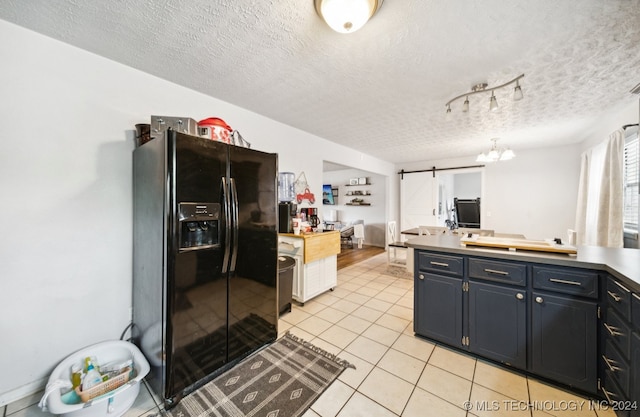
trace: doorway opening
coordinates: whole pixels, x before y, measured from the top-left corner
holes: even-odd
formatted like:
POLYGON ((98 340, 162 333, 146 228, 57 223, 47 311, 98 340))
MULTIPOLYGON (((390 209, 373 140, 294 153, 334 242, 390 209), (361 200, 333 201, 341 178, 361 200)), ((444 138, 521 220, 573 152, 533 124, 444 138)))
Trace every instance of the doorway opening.
MULTIPOLYGON (((456 221, 455 199, 482 199, 483 168, 469 168, 455 171, 442 171, 434 173, 430 171, 410 173, 404 175, 400 185, 401 205, 401 230, 406 230, 423 226, 433 226, 446 227, 449 221, 456 221)), ((482 224, 483 213, 480 212, 480 228, 482 224)))

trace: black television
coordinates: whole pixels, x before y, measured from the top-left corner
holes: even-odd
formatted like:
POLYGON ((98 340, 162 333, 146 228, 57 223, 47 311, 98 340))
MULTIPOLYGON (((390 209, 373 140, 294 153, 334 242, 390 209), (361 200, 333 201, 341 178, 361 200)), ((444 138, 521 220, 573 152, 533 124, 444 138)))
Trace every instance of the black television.
POLYGON ((456 219, 459 227, 472 228, 480 228, 480 198, 474 199, 462 199, 454 198, 454 204, 456 215, 456 219))

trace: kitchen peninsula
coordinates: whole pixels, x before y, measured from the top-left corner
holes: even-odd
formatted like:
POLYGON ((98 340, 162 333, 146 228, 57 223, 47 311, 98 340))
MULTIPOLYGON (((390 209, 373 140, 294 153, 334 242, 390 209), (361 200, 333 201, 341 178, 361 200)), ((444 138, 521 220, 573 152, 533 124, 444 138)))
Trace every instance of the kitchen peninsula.
MULTIPOLYGON (((640 250, 578 246, 576 255, 572 255, 463 246, 456 235, 430 235, 408 240, 407 245, 414 249, 414 330, 417 334, 577 390, 614 401, 640 400, 640 250)), ((636 409, 630 416, 638 416, 636 409)))
POLYGON ((337 255, 340 251, 340 231, 317 232, 296 234, 284 233, 279 234, 279 254, 294 257, 296 264, 294 270, 292 298, 302 304, 314 297, 333 288, 337 285, 337 255))

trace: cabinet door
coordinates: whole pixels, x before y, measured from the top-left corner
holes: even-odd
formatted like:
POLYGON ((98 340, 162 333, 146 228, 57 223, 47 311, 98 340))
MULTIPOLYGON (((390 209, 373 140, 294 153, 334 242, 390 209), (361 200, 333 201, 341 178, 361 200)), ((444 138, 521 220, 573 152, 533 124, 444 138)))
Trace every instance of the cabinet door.
POLYGON ((303 303, 320 294, 336 287, 337 285, 337 257, 334 255, 309 263, 305 263, 303 267, 303 273, 300 280, 299 295, 298 301, 303 303))
POLYGON ((437 340, 456 347, 462 347, 462 279, 438 275, 420 271, 416 274, 414 294, 414 330, 417 334, 437 340))
POLYGON ((323 289, 324 291, 335 288, 337 285, 337 255, 332 255, 334 256, 329 256, 323 259, 323 289))
POLYGON ((303 291, 303 302, 305 302, 314 296, 318 294, 323 291, 322 284, 322 261, 316 261, 304 264, 303 291))
POLYGON ((597 302, 579 300, 537 292, 533 292, 531 330, 531 371, 537 374, 591 393, 595 393, 597 389, 597 302))
POLYGON ((508 364, 521 369, 526 369, 527 338, 526 333, 527 326, 526 307, 526 289, 470 281, 469 286, 469 350, 482 356, 508 364))

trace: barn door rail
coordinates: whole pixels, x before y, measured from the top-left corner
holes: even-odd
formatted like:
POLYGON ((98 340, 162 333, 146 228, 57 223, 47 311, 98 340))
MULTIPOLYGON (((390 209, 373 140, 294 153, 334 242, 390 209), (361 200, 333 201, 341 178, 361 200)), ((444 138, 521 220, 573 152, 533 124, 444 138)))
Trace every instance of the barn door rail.
POLYGON ((461 169, 478 168, 482 168, 486 165, 473 165, 471 166, 450 167, 448 168, 436 168, 434 165, 431 169, 416 170, 412 170, 408 171, 403 169, 396 173, 401 175, 401 180, 404 179, 405 174, 419 173, 428 172, 432 172, 434 179, 436 171, 455 170, 461 169))

